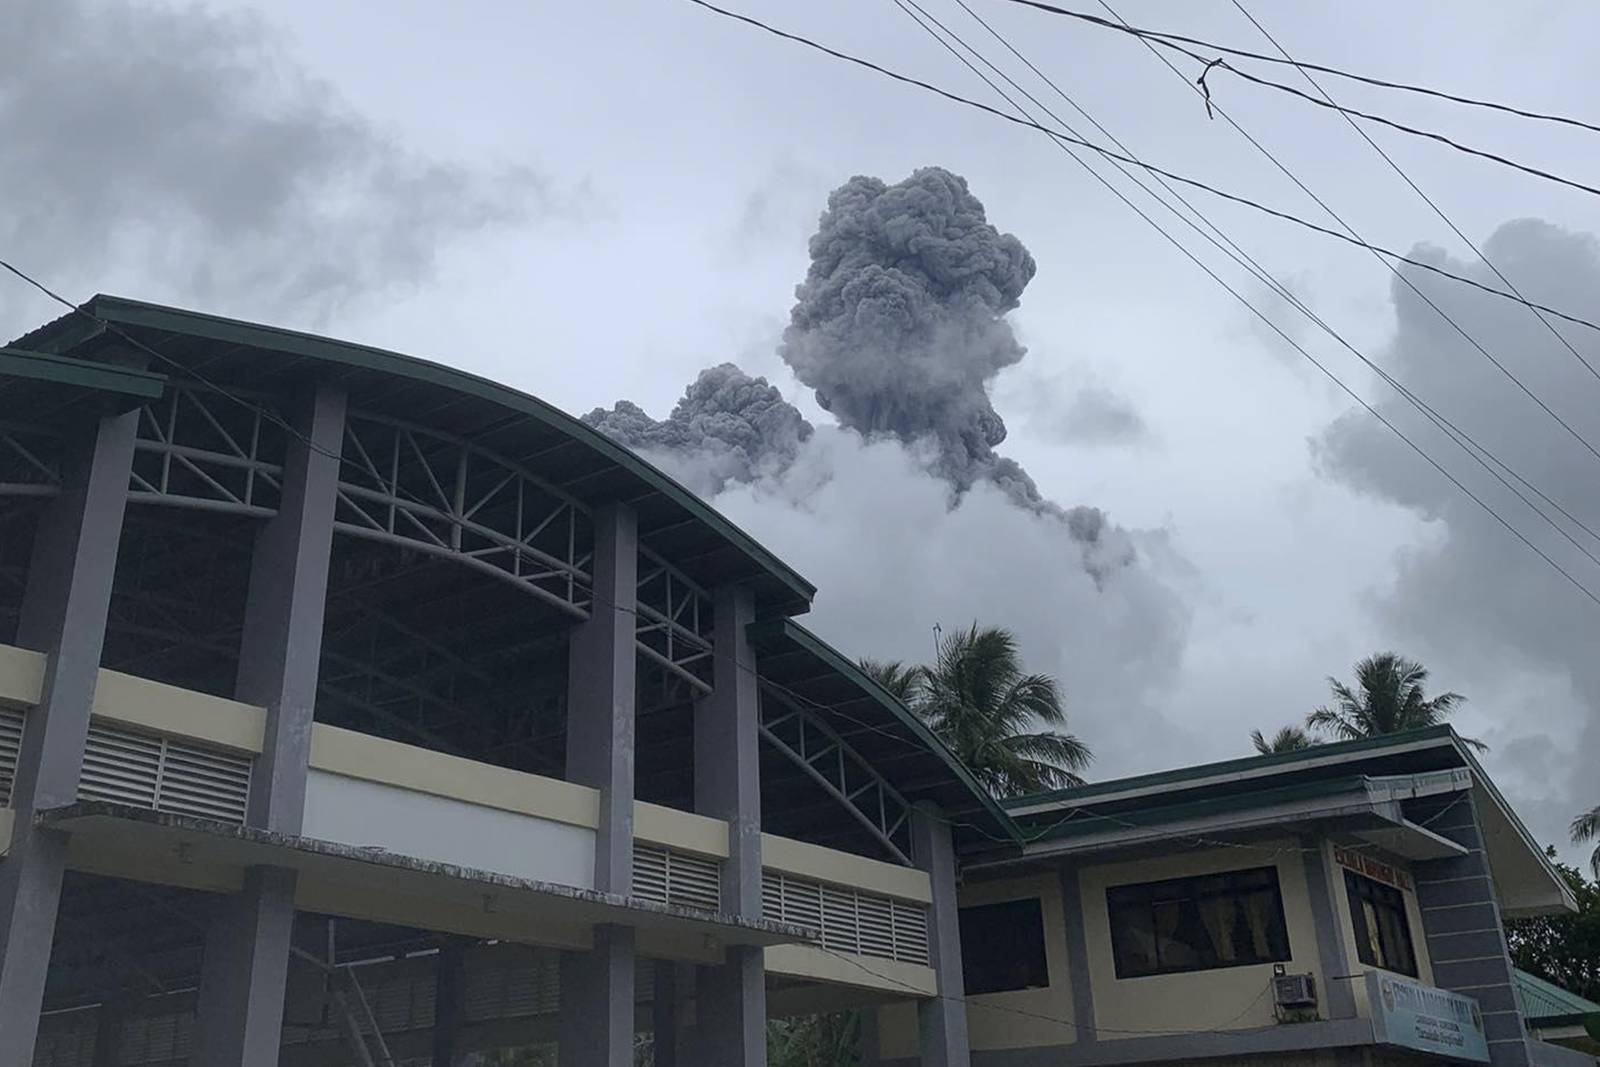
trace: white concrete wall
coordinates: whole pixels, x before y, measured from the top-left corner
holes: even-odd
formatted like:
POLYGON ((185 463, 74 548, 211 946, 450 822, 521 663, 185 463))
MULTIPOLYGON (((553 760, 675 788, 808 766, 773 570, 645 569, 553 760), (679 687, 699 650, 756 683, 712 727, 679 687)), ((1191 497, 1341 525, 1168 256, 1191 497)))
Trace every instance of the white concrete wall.
POLYGON ((592 829, 383 783, 312 769, 307 782, 304 836, 360 847, 374 847, 426 860, 448 863, 512 876, 584 888, 593 887, 595 834, 592 829))

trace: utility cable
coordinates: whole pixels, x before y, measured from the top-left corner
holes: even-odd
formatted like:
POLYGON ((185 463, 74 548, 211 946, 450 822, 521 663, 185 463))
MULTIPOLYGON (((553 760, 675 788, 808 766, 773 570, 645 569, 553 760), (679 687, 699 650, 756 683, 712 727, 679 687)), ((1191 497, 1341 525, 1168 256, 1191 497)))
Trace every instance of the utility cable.
MULTIPOLYGON (((1315 324, 1392 387, 1481 466, 1586 557, 1600 567, 1600 558, 1505 479, 1490 463, 1498 467, 1593 538, 1600 542, 1600 534, 1526 479, 1425 402, 1359 350, 1310 309, 1292 290, 1285 286, 1161 176, 1154 176, 1156 182, 1218 236, 1214 238, 1146 185, 1123 165, 1114 161, 1112 166, 1168 210, 1315 324)), ((1136 158, 1134 152, 1018 50, 963 0, 954 1, 1067 103, 1130 158, 1136 158)), ((1075 136, 1077 131, 999 68, 933 18, 937 25, 1075 136)), ((1071 150, 1057 141, 1058 146, 1072 155, 1071 150)))
MULTIPOLYGON (((940 87, 799 35, 778 28, 747 15, 720 7, 706 0, 686 0, 691 3, 724 17, 751 25, 773 35, 818 51, 840 60, 869 70, 895 81, 921 89, 958 104, 984 112, 1013 124, 1039 130, 1078 146, 1261 213, 1351 245, 1373 251, 1381 255, 1510 301, 1524 303, 1563 320, 1600 332, 1600 323, 1545 305, 1526 301, 1513 294, 1389 248, 1371 243, 1207 183, 1116 152, 940 87)), ((1175 72, 1187 82, 1188 78, 1174 68, 1175 72)))
MULTIPOLYGON (((1523 294, 1507 275, 1462 230, 1444 211, 1359 124, 1346 113, 1345 120, 1351 127, 1451 230, 1459 239, 1463 241, 1512 293, 1525 300, 1523 294)), ((1233 0, 1234 5, 1247 20, 1275 47, 1287 62, 1294 63, 1308 83, 1331 104, 1335 103, 1332 97, 1307 69, 1294 61, 1287 51, 1256 17, 1247 10, 1239 0, 1233 0)), ((1542 313, 1529 304, 1529 309, 1549 331, 1590 374, 1600 381, 1600 371, 1576 349, 1566 337, 1558 331, 1542 313)))
POLYGON ((1132 26, 1123 20, 1112 21, 1088 13, 1065 8, 1038 0, 1009 0, 1015 3, 1058 16, 1063 16, 1159 43, 1177 42, 1263 63, 1293 66, 1303 71, 1313 71, 1381 88, 1423 95, 1467 106, 1488 109, 1528 119, 1555 123, 1600 133, 1600 125, 1578 119, 1466 96, 1427 87, 1377 78, 1334 67, 1232 47, 1193 37, 1132 26))
MULTIPOLYGON (((1353 242, 1369 248, 1375 259, 1407 287, 1569 435, 1581 444, 1596 460, 1600 462, 1600 450, 1528 386, 1420 288, 1408 275, 1386 259, 1328 204, 1239 123, 1224 108, 1213 103, 1216 111, 1259 152, 1347 232, 1353 242)), ((1191 83, 1148 39, 1140 38, 1148 49, 1189 88, 1202 96, 1206 95, 1202 87, 1191 83)), ((1119 20, 1122 16, 1105 0, 1098 0, 1102 8, 1119 20)))

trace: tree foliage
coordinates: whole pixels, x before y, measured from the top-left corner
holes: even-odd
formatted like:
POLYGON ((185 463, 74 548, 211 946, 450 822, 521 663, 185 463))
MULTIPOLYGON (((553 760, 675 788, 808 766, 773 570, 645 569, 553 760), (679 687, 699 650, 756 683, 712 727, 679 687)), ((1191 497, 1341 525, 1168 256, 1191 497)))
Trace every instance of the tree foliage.
MULTIPOLYGON (((1329 734, 1336 741, 1355 740, 1440 725, 1466 700, 1459 693, 1448 692, 1429 698, 1424 691, 1429 672, 1419 663, 1393 652, 1379 652, 1356 663, 1356 686, 1352 688, 1330 675, 1328 681, 1334 700, 1331 706, 1317 707, 1306 718, 1306 727, 1329 734)), ((1463 738, 1464 742, 1480 750, 1488 748, 1481 741, 1463 738)))
POLYGON ((1080 773, 1093 758, 1086 744, 1058 728, 1066 725, 1066 714, 1058 682, 1048 675, 1024 673, 1015 636, 1007 629, 974 625, 941 638, 934 666, 912 667, 896 662, 863 661, 861 667, 924 720, 985 787, 997 796, 1017 795, 1082 784, 1080 773))
MULTIPOLYGON (((1505 924, 1513 961, 1518 967, 1592 1001, 1600 1002, 1600 884, 1586 879, 1578 868, 1555 862, 1558 871, 1571 888, 1579 907, 1578 913, 1522 919, 1508 919, 1505 924)), ((1554 862, 1555 852, 1553 847, 1548 853, 1554 862)))
MULTIPOLYGON (((1591 841, 1600 841, 1600 804, 1574 819, 1570 830, 1573 843, 1579 844, 1591 841)), ((1598 844, 1590 856, 1590 868, 1596 879, 1600 879, 1600 844, 1598 844)))
POLYGON ((1258 753, 1264 755, 1296 751, 1311 747, 1317 743, 1305 730, 1294 726, 1283 726, 1268 740, 1259 729, 1252 730, 1250 736, 1253 746, 1258 753))
POLYGON ((861 1059, 862 1027, 860 1011, 843 1011, 773 1020, 767 1024, 768 1067, 854 1067, 861 1059))

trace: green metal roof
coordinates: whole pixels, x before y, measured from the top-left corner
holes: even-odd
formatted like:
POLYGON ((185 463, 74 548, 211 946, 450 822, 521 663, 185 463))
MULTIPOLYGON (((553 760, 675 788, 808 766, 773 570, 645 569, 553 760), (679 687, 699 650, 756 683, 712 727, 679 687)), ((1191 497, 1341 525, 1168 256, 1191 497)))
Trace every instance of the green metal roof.
POLYGON ((1535 1025, 1579 1024, 1587 1016, 1600 1013, 1600 1005, 1521 969, 1515 969, 1513 973, 1514 987, 1520 1010, 1527 1021, 1535 1025))
POLYGON ((70 313, 17 339, 16 346, 84 357, 128 346, 118 333, 126 333, 163 356, 162 371, 203 373, 207 380, 237 388, 271 390, 290 384, 292 375, 311 372, 349 388, 354 404, 473 440, 517 460, 536 455, 542 465, 568 468, 571 480, 548 479, 587 503, 626 501, 640 510, 640 533, 652 547, 684 571, 752 583, 763 617, 807 611, 816 588, 788 565, 682 485, 622 445, 537 397, 466 371, 376 347, 114 296, 96 295, 77 313, 70 313), (89 316, 113 328, 97 328, 89 316))
POLYGON ((13 347, 0 347, 0 379, 23 380, 72 387, 145 400, 158 398, 162 394, 166 380, 165 375, 115 365, 13 347))
POLYGON ((1270 768, 1291 771, 1297 767, 1333 757, 1392 749, 1422 741, 1443 741, 1455 737, 1449 726, 1438 726, 1354 741, 1320 744, 1298 751, 1246 757, 1112 780, 1047 792, 1008 798, 1001 802, 1008 811, 1045 804, 1075 805, 1109 794, 1166 787, 1179 791, 1205 781, 1270 768))

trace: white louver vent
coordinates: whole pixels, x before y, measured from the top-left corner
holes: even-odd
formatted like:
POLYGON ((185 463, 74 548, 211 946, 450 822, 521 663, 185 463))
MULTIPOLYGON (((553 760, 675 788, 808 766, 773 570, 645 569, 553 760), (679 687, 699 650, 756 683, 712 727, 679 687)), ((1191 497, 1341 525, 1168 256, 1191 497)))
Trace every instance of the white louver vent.
POLYGON ((924 906, 846 887, 832 886, 770 870, 763 874, 763 918, 819 930, 824 948, 836 951, 926 965, 928 961, 927 913, 924 906))
POLYGON ((26 713, 19 709, 0 707, 0 806, 10 805, 15 774, 18 764, 26 713))
POLYGON ((716 911, 721 909, 721 863, 717 860, 698 856, 654 845, 634 844, 633 895, 641 899, 657 903, 716 911))
POLYGON ((237 823, 244 822, 252 764, 252 758, 175 740, 94 724, 90 727, 78 793, 79 799, 110 801, 167 812, 237 823))

